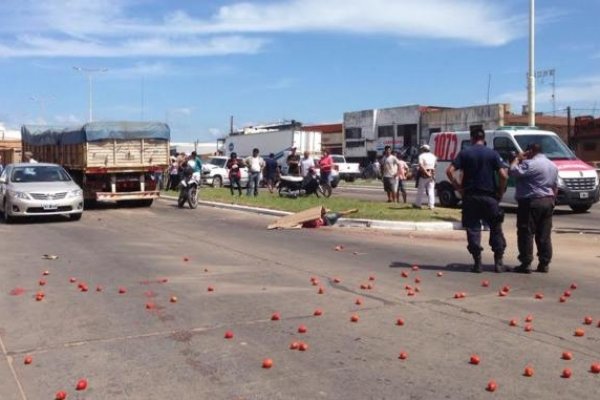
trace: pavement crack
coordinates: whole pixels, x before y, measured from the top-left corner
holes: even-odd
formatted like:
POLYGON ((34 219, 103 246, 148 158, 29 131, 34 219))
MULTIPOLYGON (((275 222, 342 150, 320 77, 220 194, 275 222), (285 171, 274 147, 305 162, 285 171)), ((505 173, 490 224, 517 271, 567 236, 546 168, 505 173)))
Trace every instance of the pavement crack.
POLYGON ((27 400, 27 397, 25 393, 22 385, 20 381, 17 373, 13 365, 13 358, 8 353, 2 338, 0 334, 0 348, 4 356, 19 391, 20 397, 21 395, 21 400, 27 400))

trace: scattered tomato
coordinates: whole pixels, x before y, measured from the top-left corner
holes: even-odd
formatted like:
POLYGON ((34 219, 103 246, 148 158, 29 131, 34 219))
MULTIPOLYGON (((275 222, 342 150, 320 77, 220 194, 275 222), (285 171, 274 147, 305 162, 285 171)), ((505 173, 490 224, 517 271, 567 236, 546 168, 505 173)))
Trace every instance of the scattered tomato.
POLYGON ((316 309, 313 314, 315 316, 321 316, 323 313, 321 309, 316 309))
POLYGON ((407 293, 408 296, 413 296, 415 295, 415 291, 411 290, 408 290, 407 293))
POLYGON ((333 279, 333 282, 335 283, 339 283, 342 281, 340 279, 336 277, 336 278, 333 279))
POLYGON ((86 379, 81 379, 77 382, 76 389, 77 391, 81 391, 86 390, 88 383, 86 379))
POLYGON ((322 287, 319 287, 318 294, 324 294, 325 292, 325 291, 324 287, 320 286, 322 287))
POLYGON ((362 305, 362 300, 359 298, 357 298, 355 302, 356 305, 362 305))
POLYGON ((508 295, 508 292, 501 290, 500 290, 498 294, 500 297, 504 297, 508 295))
POLYGON ((298 328, 298 333, 302 333, 302 334, 307 332, 307 327, 303 325, 300 325, 298 328))
POLYGON ((413 265, 412 268, 413 271, 417 271, 419 270, 419 266, 415 265, 413 265))
POLYGON ((302 341, 299 345, 298 349, 299 351, 303 351, 303 352, 308 350, 308 344, 307 344, 303 342, 302 341))
POLYGON ((171 296, 170 301, 172 303, 176 303, 178 300, 179 299, 175 296, 171 296))
POLYGON ((404 271, 402 273, 401 271, 401 275, 403 278, 407 278, 408 277, 408 273, 404 271))
POLYGON ((371 275, 373 276, 369 276, 369 281, 375 281, 375 276, 371 275))
POLYGON ((490 282, 488 280, 484 280, 481 282, 481 286, 484 287, 488 287, 490 286, 490 282))
POLYGON ((516 319, 512 319, 511 321, 510 319, 509 325, 512 327, 516 327, 518 324, 516 319))
POLYGON ((509 293, 511 289, 509 285, 504 285, 506 286, 503 286, 502 290, 508 293, 508 291, 509 293))
POLYGON ((480 357, 477 355, 475 354, 470 357, 470 364, 475 365, 479 365, 480 363, 480 357))
POLYGON ((29 365, 33 362, 33 358, 29 355, 24 358, 24 363, 25 365, 29 365))
POLYGON ((125 294, 127 291, 127 289, 123 287, 121 287, 118 289, 118 293, 121 294, 125 294))
POLYGON ((41 286, 45 286, 46 285, 46 281, 42 279, 40 279, 38 283, 40 287, 41 286))
POLYGON ((572 372, 569 368, 565 368, 562 373, 561 377, 567 379, 571 377, 572 376, 572 372))
POLYGON ((350 322, 355 322, 355 323, 359 321, 359 316, 355 314, 356 315, 352 315, 350 319, 352 321, 350 322))
POLYGON ((299 343, 297 342, 292 342, 290 345, 290 349, 293 350, 297 350, 299 347, 299 343))
POLYGON ((593 321, 592 317, 588 316, 587 315, 584 319, 584 324, 589 325, 590 325, 594 322, 593 321))
POLYGON ((596 374, 600 374, 600 363, 593 363, 590 368, 590 372, 596 374))
POLYGON ((585 332, 583 328, 577 328, 574 333, 574 336, 579 337, 583 337, 585 334, 585 332))
POLYGON ((69 280, 70 283, 74 283, 78 280, 74 277, 71 277, 69 280))
POLYGON ((561 296, 559 299, 559 302, 562 303, 566 302, 566 298, 565 296, 561 296))
POLYGON ((97 286, 96 289, 97 292, 101 292, 103 290, 102 286, 97 286))
POLYGON ((576 283, 571 283, 570 287, 572 290, 576 290, 578 286, 577 285, 576 283))
POLYGON ((530 324, 526 324, 524 328, 525 333, 526 332, 530 332, 533 331, 533 326, 530 324))
POLYGON ((55 400, 65 400, 67 397, 67 393, 63 391, 60 391, 55 394, 55 400))
POLYGON ((214 292, 214 290, 215 290, 213 286, 208 286, 207 289, 208 292, 214 292))
POLYGON ((497 384, 494 380, 490 380, 487 385, 486 390, 490 392, 492 392, 496 391, 497 388, 497 384))
POLYGON ((90 289, 88 289, 88 285, 84 283, 84 285, 83 283, 80 287, 80 291, 82 292, 86 292, 90 289))
POLYGON ((343 250, 344 247, 341 245, 337 245, 339 246, 335 246, 334 250, 336 251, 340 251, 343 250))
POLYGON ((271 318, 272 321, 279 321, 280 319, 280 314, 276 312, 276 313, 273 314, 271 318))
POLYGON ((311 282, 313 286, 318 286, 320 282, 318 281, 320 280, 316 279, 311 282))
POLYGON ((532 315, 528 315, 527 317, 526 315, 525 322, 531 322, 533 321, 533 317, 532 315))
POLYGON ((51 273, 47 270, 43 272, 42 275, 47 276, 51 273))
POLYGON ((370 283, 368 283, 366 287, 368 289, 366 290, 371 290, 373 289, 373 285, 370 283))
POLYGON ((542 300, 544 296, 543 293, 539 292, 537 293, 535 293, 535 299, 541 300, 541 298, 542 300))
POLYGON ((571 352, 568 352, 566 351, 562 353, 562 359, 565 360, 572 360, 573 357, 571 352))
POLYGON ((264 359, 262 364, 262 368, 267 369, 271 368, 273 366, 273 362, 272 360, 267 358, 268 359, 264 359))
POLYGON ((534 374, 534 370, 533 368, 528 366, 524 369, 524 373, 523 375, 527 377, 532 377, 534 374))
POLYGON ((567 291, 564 291, 563 296, 568 297, 572 296, 571 295, 571 292, 569 290, 565 290, 567 291))
POLYGON ((404 360, 406 360, 408 357, 408 353, 406 352, 400 352, 399 357, 399 359, 404 360))
POLYGON ((421 283, 421 279, 418 277, 416 278, 414 279, 416 280, 414 280, 416 284, 417 284, 421 283))
POLYGON ((437 277, 442 277, 443 276, 443 272, 437 272, 437 277))
POLYGON ((232 339, 234 337, 234 333, 231 331, 226 331, 224 337, 226 339, 232 339))
POLYGON ((400 319, 397 319, 396 324, 398 326, 404 326, 405 323, 403 319, 402 318, 398 318, 400 319))

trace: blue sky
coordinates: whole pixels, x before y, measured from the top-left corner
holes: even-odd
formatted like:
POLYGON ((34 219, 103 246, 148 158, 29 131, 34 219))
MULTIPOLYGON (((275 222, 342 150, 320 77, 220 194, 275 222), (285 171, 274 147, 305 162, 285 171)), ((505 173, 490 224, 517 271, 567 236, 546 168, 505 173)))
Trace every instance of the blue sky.
MULTIPOLYGON (((491 73, 491 102, 510 102, 517 113, 526 98, 528 0, 243 0, 186 1, 180 0, 3 0, 0 6, 0 121, 11 128, 26 123, 70 124, 86 122, 88 111, 88 87, 86 78, 72 66, 108 69, 94 76, 94 119, 167 120, 172 127, 174 140, 212 140, 228 131, 230 114, 234 116, 236 127, 293 118, 306 123, 341 122, 343 112, 416 103, 449 106, 463 106, 486 103, 488 78, 491 73)), ((556 68, 557 109, 561 110, 570 105, 584 114, 600 109, 600 30, 598 23, 600 0, 537 0, 537 69, 556 68)), ((538 110, 552 112, 551 89, 548 81, 539 83, 538 110)))

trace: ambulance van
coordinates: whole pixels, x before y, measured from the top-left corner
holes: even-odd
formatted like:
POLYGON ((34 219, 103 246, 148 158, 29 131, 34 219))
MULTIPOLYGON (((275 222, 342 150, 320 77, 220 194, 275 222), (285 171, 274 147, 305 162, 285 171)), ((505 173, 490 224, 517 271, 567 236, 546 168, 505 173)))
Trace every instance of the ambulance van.
MULTIPOLYGON (((529 127, 501 127, 493 131, 486 131, 486 145, 497 151, 507 163, 510 158, 510 154, 524 151, 530 143, 540 143, 543 152, 559 169, 559 185, 556 205, 567 205, 574 211, 579 213, 588 211, 593 204, 599 201, 599 180, 597 172, 593 167, 578 159, 556 133, 529 127)), ((467 130, 459 132, 441 132, 432 134, 430 141, 431 150, 438 158, 435 174, 436 188, 441 205, 445 207, 456 206, 460 201, 460 195, 454 189, 448 180, 445 171, 461 150, 471 145, 470 134, 467 130)), ((516 204, 514 178, 510 178, 507 191, 502 200, 503 203, 516 204)))

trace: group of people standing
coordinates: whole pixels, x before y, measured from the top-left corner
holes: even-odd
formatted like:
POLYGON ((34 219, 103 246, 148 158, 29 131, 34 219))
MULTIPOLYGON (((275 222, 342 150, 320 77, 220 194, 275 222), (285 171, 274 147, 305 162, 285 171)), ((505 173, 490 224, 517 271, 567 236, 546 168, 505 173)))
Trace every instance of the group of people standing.
MULTIPOLYGON (((407 194, 405 185, 405 181, 410 178, 411 172, 408 164, 394 153, 389 145, 384 147, 384 154, 380 163, 384 189, 387 195, 388 203, 399 202, 401 193, 404 203, 407 203, 407 194)), ((437 157, 431 153, 429 146, 425 144, 420 147, 420 154, 418 158, 418 165, 416 173, 417 196, 413 207, 417 208, 421 208, 424 194, 428 196, 428 206, 432 211, 435 207, 435 166, 437 161, 437 157)))
MULTIPOLYGON (((241 197, 242 193, 241 179, 242 175, 241 170, 244 166, 248 168, 248 182, 246 188, 246 196, 257 196, 261 177, 263 178, 268 190, 272 193, 279 178, 282 172, 279 163, 272 152, 267 159, 262 159, 259 148, 254 148, 251 156, 244 159, 239 159, 236 152, 232 152, 226 164, 226 168, 229 172, 230 186, 231 195, 234 195, 236 190, 241 197)), ((323 150, 323 155, 317 162, 313 159, 308 151, 305 151, 302 157, 297 153, 297 148, 292 147, 289 154, 286 159, 287 174, 293 176, 300 176, 305 177, 309 174, 314 172, 317 167, 320 169, 320 176, 321 182, 329 183, 329 181, 333 167, 333 159, 327 150, 323 150)))
MULTIPOLYGON (((177 190, 179 184, 183 178, 186 170, 196 174, 201 174, 202 170, 202 163, 201 159, 194 150, 189 156, 184 153, 180 153, 175 157, 171 157, 171 163, 168 170, 169 176, 166 186, 168 190, 177 190)), ((159 176, 155 177, 158 186, 162 185, 162 174, 159 176)))

